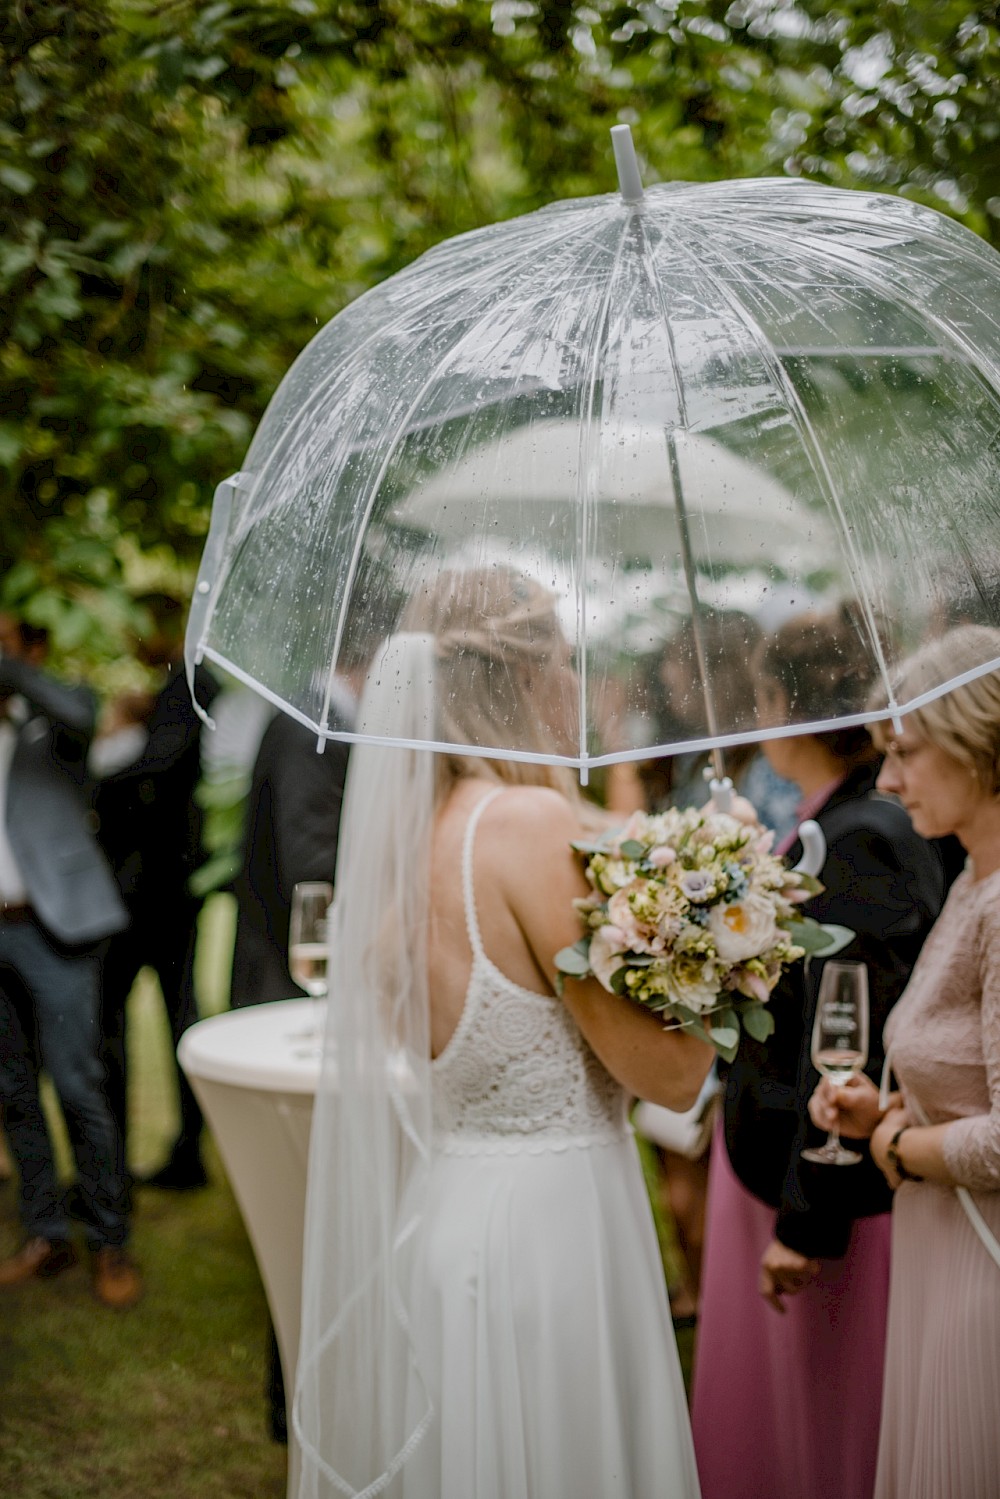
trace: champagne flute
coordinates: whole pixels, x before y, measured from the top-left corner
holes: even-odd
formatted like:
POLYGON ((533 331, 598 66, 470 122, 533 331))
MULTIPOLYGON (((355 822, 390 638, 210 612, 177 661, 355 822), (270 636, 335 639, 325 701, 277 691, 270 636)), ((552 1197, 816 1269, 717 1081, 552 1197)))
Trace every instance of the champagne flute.
MULTIPOLYGON (((812 1034, 811 1057, 814 1066, 836 1086, 863 1068, 868 1058, 869 1005, 867 968, 864 963, 832 960, 825 964, 821 978, 812 1034)), ((821 1147, 804 1149, 802 1157, 818 1164, 845 1165, 860 1163, 861 1155, 841 1145, 838 1128, 834 1127, 821 1147)))
POLYGON ((317 1001, 325 996, 327 988, 327 921, 329 908, 333 898, 333 886, 326 881, 297 882, 293 887, 289 936, 289 970, 294 981, 317 1001))

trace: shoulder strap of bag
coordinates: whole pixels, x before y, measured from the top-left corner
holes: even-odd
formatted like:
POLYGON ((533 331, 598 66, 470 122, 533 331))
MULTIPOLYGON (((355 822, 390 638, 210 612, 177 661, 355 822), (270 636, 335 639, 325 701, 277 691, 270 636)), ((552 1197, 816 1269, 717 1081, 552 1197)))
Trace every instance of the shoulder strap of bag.
MULTIPOLYGON (((985 1220, 967 1188, 956 1184, 954 1190, 971 1226, 996 1264, 1000 1267, 1000 1245, 985 1220)), ((891 1083, 891 1065, 889 1053, 887 1052, 883 1068, 879 1094, 879 1103, 881 1108, 886 1109, 891 1083)), ((930 1122, 917 1100, 910 1098, 909 1105, 919 1125, 927 1126, 930 1122)))

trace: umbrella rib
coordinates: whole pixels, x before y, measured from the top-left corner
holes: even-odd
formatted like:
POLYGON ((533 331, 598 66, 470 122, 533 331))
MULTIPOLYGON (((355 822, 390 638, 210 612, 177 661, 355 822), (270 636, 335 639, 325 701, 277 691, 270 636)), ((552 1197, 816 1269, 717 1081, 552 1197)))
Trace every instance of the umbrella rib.
MULTIPOLYGON (((718 294, 729 306, 747 331, 776 387, 782 394, 819 485, 834 510, 852 567, 852 575, 858 587, 858 600, 868 631, 871 646, 886 695, 890 713, 895 718, 898 714, 894 691, 877 626, 874 610, 861 561, 848 524, 841 497, 811 423, 795 389, 773 347, 754 317, 724 282, 709 269, 703 260, 697 263, 700 274, 710 281, 718 294)), ((670 238, 682 255, 690 261, 694 259, 687 245, 673 233, 670 238)))
POLYGON ((590 351, 585 420, 581 425, 577 469, 578 499, 577 541, 580 564, 577 586, 579 745, 582 785, 587 783, 585 767, 589 759, 587 741, 587 704, 588 682, 586 583, 589 571, 590 509, 590 475, 589 452, 593 437, 593 422, 601 351, 606 348, 612 296, 632 218, 639 210, 629 208, 616 246, 590 351))
MULTIPOLYGON (((709 733, 713 741, 711 752, 716 781, 723 782, 725 778, 724 762, 720 747, 713 742, 720 738, 716 709, 709 676, 704 637, 701 625, 696 573, 686 504, 676 447, 675 432, 665 429, 665 436, 680 537, 682 561, 691 607, 691 627, 709 733)), ((634 212, 640 251, 640 263, 659 311, 672 370, 680 423, 684 430, 688 429, 687 411, 682 376, 669 315, 658 278, 654 272, 647 238, 643 231, 640 210, 634 212)))

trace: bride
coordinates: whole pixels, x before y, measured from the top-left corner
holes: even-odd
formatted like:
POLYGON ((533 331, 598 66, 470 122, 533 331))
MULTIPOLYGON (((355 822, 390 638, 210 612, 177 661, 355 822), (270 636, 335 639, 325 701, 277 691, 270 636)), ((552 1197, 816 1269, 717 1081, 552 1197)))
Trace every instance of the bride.
MULTIPOLYGON (((652 1219, 626 1114, 633 1095, 682 1111, 693 1103, 712 1059, 712 1048, 587 980, 555 996, 553 955, 580 935, 573 900, 588 889, 569 843, 583 833, 573 778, 558 767, 380 745, 356 745, 350 767, 332 921, 328 1034, 312 1132, 303 1293, 303 1331, 293 1418, 302 1456, 299 1499, 347 1495, 426 1499, 684 1499, 699 1493, 685 1401, 652 1219)), ((498 748, 529 743, 537 754, 566 753, 571 706, 580 692, 550 594, 512 571, 493 568, 448 574, 411 604, 401 632, 377 655, 360 712, 364 731, 400 741, 428 740, 498 748)))

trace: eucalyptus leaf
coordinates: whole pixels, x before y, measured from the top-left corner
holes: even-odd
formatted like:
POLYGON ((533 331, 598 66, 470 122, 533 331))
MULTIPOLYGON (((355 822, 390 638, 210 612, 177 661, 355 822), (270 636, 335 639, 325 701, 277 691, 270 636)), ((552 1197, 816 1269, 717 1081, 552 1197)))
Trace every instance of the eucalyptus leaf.
POLYGON ((680 1003, 676 1003, 671 1006, 673 1011, 685 1025, 689 1025, 700 1024, 701 1020, 700 1014, 687 1006, 680 1003))
POLYGON ((823 923, 822 929, 829 939, 828 944, 819 950, 819 955, 825 958, 833 956, 848 946, 855 940, 856 934, 853 930, 837 924, 823 923))
POLYGON ((638 860, 642 858, 646 855, 647 851, 646 845, 636 840, 628 839, 620 844, 620 852, 626 859, 638 860))
POLYGON ((733 1062, 738 1050, 740 1035, 739 1031, 726 1027, 719 1029, 714 1028, 707 1030, 707 1038, 727 1062, 733 1062))
POLYGON ((573 840, 570 845, 572 849, 583 854, 590 855, 605 852, 604 846, 600 842, 596 842, 587 840, 573 840))
POLYGON ((556 968, 565 975, 573 977, 586 977, 590 974, 589 953, 589 943, 588 939, 581 939, 588 944, 584 949, 581 942, 565 947, 556 953, 554 960, 556 968))
POLYGON ((728 1061, 733 1060, 738 1049, 741 1031, 739 1014, 732 1008, 726 1007, 715 1012, 709 1017, 708 1036, 712 1043, 728 1061))
MULTIPOLYGON (((843 933, 848 929, 827 927, 810 918, 797 918, 786 925, 790 940, 798 946, 803 948, 807 954, 822 953, 828 956, 840 948, 831 945, 837 941, 837 933, 843 933)), ((854 938, 854 933, 850 932, 845 942, 840 943, 841 947, 854 938)))
POLYGON ((762 1004, 751 1004, 743 1009, 741 1017, 743 1027, 750 1036, 759 1042, 765 1042, 774 1031, 775 1027, 774 1017, 768 1007, 762 1004))

